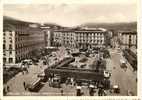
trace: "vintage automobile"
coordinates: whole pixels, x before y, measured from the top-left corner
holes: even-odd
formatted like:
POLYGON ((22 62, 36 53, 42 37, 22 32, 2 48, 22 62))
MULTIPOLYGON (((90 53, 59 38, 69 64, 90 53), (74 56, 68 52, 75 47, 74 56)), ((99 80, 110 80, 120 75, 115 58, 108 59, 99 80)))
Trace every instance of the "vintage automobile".
POLYGON ((120 89, 118 85, 114 85, 113 88, 113 92, 116 93, 120 93, 120 89))
POLYGON ((105 78, 109 78, 111 75, 111 73, 107 71, 104 71, 104 76, 105 78))
POLYGON ((58 88, 62 87, 60 86, 61 84, 61 77, 58 75, 54 76, 51 80, 50 78, 49 85, 51 87, 58 88))
POLYGON ((122 59, 120 61, 120 67, 122 68, 126 68, 127 67, 126 64, 126 60, 122 59))
POLYGON ((40 86, 41 86, 41 80, 42 79, 38 78, 36 79, 30 83, 28 84, 27 85, 28 90, 31 91, 38 91, 40 86))
POLYGON ((22 61, 24 62, 22 63, 28 63, 26 64, 32 65, 32 60, 30 59, 26 59, 22 61))

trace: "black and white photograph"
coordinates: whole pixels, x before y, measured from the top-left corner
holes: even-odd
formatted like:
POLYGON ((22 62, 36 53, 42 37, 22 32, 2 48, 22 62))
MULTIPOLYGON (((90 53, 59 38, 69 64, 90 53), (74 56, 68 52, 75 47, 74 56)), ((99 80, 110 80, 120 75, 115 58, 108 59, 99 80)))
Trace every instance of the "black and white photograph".
POLYGON ((43 4, 3 4, 3 38, 2 42, 3 48, 3 67, 2 65, 3 73, 3 97, 10 96, 138 96, 138 78, 137 71, 138 73, 137 46, 138 42, 137 21, 137 0, 132 0, 133 2, 118 2, 110 4, 108 3, 85 3, 81 4, 77 3, 43 4))

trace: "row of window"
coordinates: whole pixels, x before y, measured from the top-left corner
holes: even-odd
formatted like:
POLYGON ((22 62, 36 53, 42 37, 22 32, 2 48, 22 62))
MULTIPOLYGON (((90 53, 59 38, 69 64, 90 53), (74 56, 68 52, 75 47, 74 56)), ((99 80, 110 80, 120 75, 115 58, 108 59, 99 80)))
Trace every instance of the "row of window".
POLYGON ((94 36, 100 35, 98 36, 102 35, 103 36, 105 34, 101 33, 91 33, 89 34, 79 33, 75 35, 82 36, 89 36, 96 35, 94 36))
POLYGON ((104 37, 98 37, 100 38, 95 37, 95 38, 75 38, 78 40, 83 40, 81 39, 85 40, 89 40, 90 39, 90 40, 94 39, 97 40, 104 39, 104 37))
MULTIPOLYGON (((16 49, 21 47, 25 47, 25 45, 23 44, 19 45, 16 45, 16 49)), ((33 44, 36 45, 42 43, 40 42, 38 43, 34 43, 27 46, 32 46, 33 44)), ((3 46, 3 50, 7 49, 6 46, 6 44, 4 43, 3 46)), ((12 49, 12 44, 9 44, 9 49, 12 49)), ((3 41, 6 42, 5 40, 3 41)), ((12 42, 12 41, 11 40, 11 42, 12 42)))
POLYGON ((7 35, 8 33, 11 37, 12 35, 12 31, 5 31, 7 32, 3 32, 3 36, 7 35))
MULTIPOLYGON (((88 35, 84 34, 86 35, 82 34, 77 34, 76 37, 93 37, 91 36, 98 37, 96 36, 100 37, 104 37, 104 35, 102 34, 98 34, 88 35)), ((74 35, 71 35, 71 36, 67 34, 68 35, 63 35, 63 37, 72 37, 74 35)), ((62 35, 55 35, 55 37, 62 37, 62 35)))
POLYGON ((75 36, 79 38, 79 37, 88 38, 95 37, 93 38, 98 37, 105 37, 102 35, 99 36, 99 35, 95 36, 75 36))
MULTIPOLYGON (((6 54, 4 50, 3 54, 5 57, 6 54)), ((9 54, 12 55, 12 51, 9 51, 9 54)))
MULTIPOLYGON (((7 49, 6 48, 6 45, 4 43, 3 45, 3 50, 7 49)), ((12 44, 9 44, 9 49, 12 49, 12 44)))
POLYGON ((37 39, 35 40, 39 39, 37 40, 43 40, 45 38, 43 37, 20 37, 22 38, 18 37, 20 38, 17 37, 16 36, 15 41, 21 41, 26 40, 24 41, 30 40, 32 40, 37 39))
MULTIPOLYGON (((3 43, 6 43, 6 41, 7 40, 3 39, 3 43)), ((12 39, 8 42, 12 43, 13 42, 12 39)))
MULTIPOLYGON (((8 63, 13 63, 13 58, 9 58, 8 61, 8 63)), ((6 63, 7 61, 7 59, 5 58, 3 58, 3 62, 6 63)))
POLYGON ((95 41, 91 40, 89 41, 81 40, 77 40, 77 42, 95 42, 93 43, 99 42, 103 42, 103 40, 93 40, 95 41))

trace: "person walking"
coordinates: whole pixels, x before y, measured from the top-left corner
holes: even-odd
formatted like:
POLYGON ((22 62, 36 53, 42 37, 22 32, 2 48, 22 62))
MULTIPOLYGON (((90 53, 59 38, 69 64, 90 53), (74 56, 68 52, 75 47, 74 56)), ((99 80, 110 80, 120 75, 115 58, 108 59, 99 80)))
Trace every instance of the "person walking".
POLYGON ((80 96, 84 93, 81 92, 81 86, 77 86, 76 92, 76 96, 80 96))
POLYGON ((104 89, 102 88, 100 88, 98 92, 98 96, 103 96, 104 94, 104 89))
POLYGON ((28 68, 25 68, 27 75, 29 73, 28 70, 28 68))
POLYGON ((23 82, 24 89, 26 90, 26 84, 27 83, 23 82))
POLYGON ((3 91, 3 92, 4 97, 7 93, 6 88, 4 88, 3 91))
POLYGON ((21 65, 21 71, 24 76, 24 65, 21 65))
POLYGON ((61 96, 63 96, 63 89, 61 87, 61 96))
POLYGON ((24 69, 23 67, 22 69, 22 74, 24 75, 25 74, 24 69))
POLYGON ((7 86, 7 92, 10 92, 10 88, 11 87, 7 86))
POLYGON ((94 85, 90 84, 89 89, 89 95, 92 96, 94 95, 94 85))

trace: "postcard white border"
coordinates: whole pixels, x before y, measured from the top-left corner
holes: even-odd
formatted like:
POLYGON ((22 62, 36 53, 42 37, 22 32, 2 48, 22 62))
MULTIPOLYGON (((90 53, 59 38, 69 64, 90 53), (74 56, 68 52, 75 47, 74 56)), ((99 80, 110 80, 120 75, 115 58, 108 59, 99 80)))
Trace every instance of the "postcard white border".
MULTIPOLYGON (((142 11, 142 1, 140 0, 135 0, 133 1, 137 2, 137 23, 138 41, 138 50, 137 48, 138 54, 138 67, 139 65, 138 72, 138 86, 137 88, 138 92, 138 96, 113 96, 97 97, 81 96, 83 97, 69 96, 63 96, 65 97, 59 96, 5 96, 4 98, 2 92, 3 88, 3 84, 2 65, 2 47, 2 39, 3 39, 2 35, 3 31, 2 27, 3 23, 3 4, 50 4, 48 3, 52 4, 73 3, 83 4, 90 3, 95 3, 94 0, 59 0, 61 1, 57 0, 2 0, 0 2, 0 34, 0 44, 1 42, 0 49, 0 67, 0 86, 0 99, 5 100, 135 100, 140 99, 140 98, 142 94, 142 66, 142 41, 141 43, 142 37, 142 15, 140 11, 142 11)), ((109 3, 111 3, 112 0, 104 0, 104 2, 109 3)))

